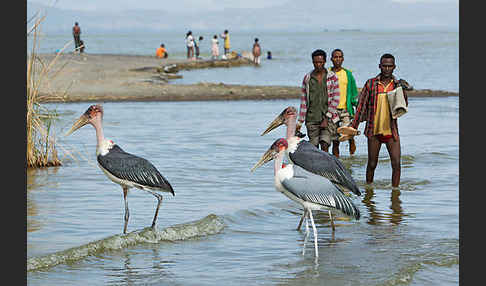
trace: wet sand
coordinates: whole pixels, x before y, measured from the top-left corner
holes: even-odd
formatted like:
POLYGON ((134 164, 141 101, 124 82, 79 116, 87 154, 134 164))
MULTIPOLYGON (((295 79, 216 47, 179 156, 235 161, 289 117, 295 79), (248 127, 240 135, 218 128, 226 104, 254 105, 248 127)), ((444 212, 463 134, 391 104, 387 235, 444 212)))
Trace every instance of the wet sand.
MULTIPOLYGON (((93 102, 116 101, 185 101, 218 100, 279 99, 298 98, 300 94, 300 86, 255 86, 226 84, 202 83, 185 85, 179 84, 172 84, 163 71, 165 66, 176 64, 182 69, 175 75, 184 75, 184 69, 207 68, 222 66, 229 69, 233 66, 250 65, 246 60, 192 61, 180 59, 158 59, 151 56, 131 55, 95 54, 62 54, 57 59, 50 70, 49 80, 45 82, 40 89, 40 94, 64 94, 63 100, 51 98, 45 101, 52 102, 93 102)), ((435 90, 416 90, 407 92, 410 97, 425 97, 458 96, 459 93, 435 90)), ((54 54, 43 54, 38 56, 46 63, 50 63, 55 56, 54 54)))

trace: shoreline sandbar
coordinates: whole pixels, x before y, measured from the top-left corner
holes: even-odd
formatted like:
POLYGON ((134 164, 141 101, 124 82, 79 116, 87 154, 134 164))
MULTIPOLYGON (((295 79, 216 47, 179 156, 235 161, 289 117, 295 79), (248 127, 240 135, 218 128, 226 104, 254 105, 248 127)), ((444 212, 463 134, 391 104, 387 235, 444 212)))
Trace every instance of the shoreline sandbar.
MULTIPOLYGON (((181 65, 180 70, 184 70, 183 66, 193 68, 230 68, 234 66, 246 65, 245 59, 233 60, 219 60, 211 62, 207 60, 197 61, 182 59, 158 59, 152 56, 138 55, 92 54, 73 54, 69 53, 60 55, 51 69, 49 78, 40 89, 40 94, 59 93, 65 94, 63 100, 49 98, 46 102, 146 101, 195 101, 218 100, 258 100, 299 98, 300 94, 300 86, 274 86, 242 85, 218 83, 174 84, 166 81, 169 74, 163 72, 164 66, 175 65, 181 65)), ((413 97, 428 97, 459 96, 457 92, 424 89, 409 91, 408 96, 413 97)), ((56 54, 40 54, 39 56, 44 63, 50 63, 54 58, 56 54)))

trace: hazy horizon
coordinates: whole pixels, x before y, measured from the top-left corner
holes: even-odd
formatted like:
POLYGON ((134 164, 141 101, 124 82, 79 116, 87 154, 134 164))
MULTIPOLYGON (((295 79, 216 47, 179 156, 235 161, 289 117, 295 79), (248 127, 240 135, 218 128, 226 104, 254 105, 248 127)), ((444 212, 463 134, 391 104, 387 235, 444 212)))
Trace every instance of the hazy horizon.
POLYGON ((114 31, 123 32, 185 31, 189 30, 208 31, 227 29, 234 31, 259 30, 317 31, 350 29, 369 30, 435 30, 458 31, 459 21, 459 10, 458 1, 450 0, 379 0, 369 1, 364 6, 361 0, 352 0, 337 2, 328 0, 316 1, 307 0, 282 2, 277 0, 264 1, 248 0, 243 3, 233 0, 204 0, 200 1, 180 0, 169 4, 151 0, 142 1, 145 6, 140 7, 139 3, 127 0, 85 1, 81 3, 73 0, 33 0, 27 2, 27 21, 38 11, 47 16, 43 23, 43 31, 51 33, 69 33, 75 21, 79 22, 83 30, 95 33, 114 31))

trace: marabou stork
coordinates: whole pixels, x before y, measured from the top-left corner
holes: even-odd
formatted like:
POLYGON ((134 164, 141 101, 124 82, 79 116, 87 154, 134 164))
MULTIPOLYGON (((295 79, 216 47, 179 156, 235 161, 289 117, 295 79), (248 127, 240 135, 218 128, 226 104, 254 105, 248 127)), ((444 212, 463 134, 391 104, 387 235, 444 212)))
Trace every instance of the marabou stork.
MULTIPOLYGON (((338 158, 326 152, 321 150, 309 142, 295 135, 296 131, 296 123, 297 111, 295 107, 289 106, 282 111, 269 125, 265 131, 260 135, 262 136, 281 125, 285 124, 287 128, 286 138, 289 145, 285 153, 289 161, 294 164, 301 167, 310 172, 326 178, 337 187, 344 192, 352 192, 358 196, 362 195, 359 188, 349 172, 338 158)), ((299 230, 306 213, 304 213, 297 228, 299 230)))
POLYGON ((345 193, 332 182, 324 177, 312 173, 297 165, 292 164, 282 165, 284 155, 289 146, 287 139, 281 138, 275 141, 251 170, 253 171, 257 168, 270 161, 275 159, 274 167, 275 183, 276 189, 292 200, 300 204, 304 209, 303 219, 305 219, 306 225, 306 240, 309 231, 307 219, 310 219, 313 229, 315 252, 316 257, 318 257, 317 242, 317 233, 312 214, 312 210, 328 210, 331 222, 333 233, 335 229, 331 210, 353 217, 357 220, 360 218, 360 211, 345 194, 345 193))
POLYGON ((122 187, 123 191, 125 205, 124 226, 123 233, 126 234, 129 212, 127 198, 129 188, 134 187, 148 192, 156 197, 158 201, 151 228, 154 229, 156 222, 158 213, 162 200, 162 195, 156 192, 167 192, 175 195, 174 191, 171 185, 149 161, 145 159, 131 154, 124 151, 111 140, 105 139, 102 126, 103 110, 102 105, 92 105, 86 111, 73 125, 66 135, 67 136, 87 124, 91 124, 95 128, 97 140, 97 147, 96 152, 98 165, 108 178, 122 187))

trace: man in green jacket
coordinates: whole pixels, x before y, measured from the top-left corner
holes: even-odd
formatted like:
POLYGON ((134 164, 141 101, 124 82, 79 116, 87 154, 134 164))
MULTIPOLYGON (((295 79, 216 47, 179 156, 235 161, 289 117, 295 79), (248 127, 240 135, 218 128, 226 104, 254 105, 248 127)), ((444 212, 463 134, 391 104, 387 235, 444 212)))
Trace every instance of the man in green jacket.
MULTIPOLYGON (((331 60, 333 65, 330 69, 337 75, 339 83, 340 95, 340 100, 337 108, 340 119, 340 126, 350 126, 351 120, 354 116, 354 107, 356 107, 358 102, 358 91, 354 77, 351 71, 342 67, 343 60, 344 60, 342 49, 333 49, 331 56, 331 60)), ((356 149, 354 138, 349 138, 349 151, 352 156, 355 153, 356 149)), ((339 157, 339 141, 333 141, 332 151, 334 156, 339 157)))

